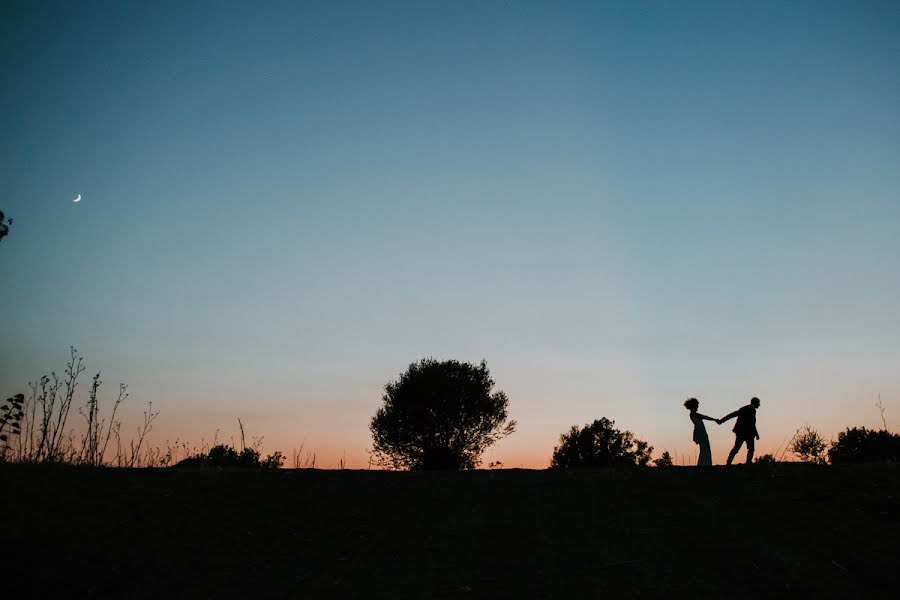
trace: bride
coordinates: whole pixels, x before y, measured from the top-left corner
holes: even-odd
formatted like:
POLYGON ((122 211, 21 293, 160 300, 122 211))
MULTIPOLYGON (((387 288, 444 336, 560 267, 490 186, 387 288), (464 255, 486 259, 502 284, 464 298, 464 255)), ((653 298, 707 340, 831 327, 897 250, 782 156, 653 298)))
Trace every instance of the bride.
POLYGON ((697 466, 712 466, 711 450, 708 436, 703 420, 717 421, 714 418, 698 413, 699 401, 695 398, 691 398, 684 402, 684 406, 690 411, 690 418, 694 425, 693 437, 693 441, 700 446, 700 452, 697 466))

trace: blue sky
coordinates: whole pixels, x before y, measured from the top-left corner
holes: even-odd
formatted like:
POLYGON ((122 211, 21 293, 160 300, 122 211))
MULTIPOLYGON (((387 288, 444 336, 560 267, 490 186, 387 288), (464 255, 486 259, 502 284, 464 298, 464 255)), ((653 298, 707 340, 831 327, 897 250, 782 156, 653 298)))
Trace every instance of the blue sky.
MULTIPOLYGON (((0 10, 3 211, 16 222, 0 246, 1 386, 8 395, 51 368, 60 371, 72 344, 106 380, 130 382, 134 417, 148 399, 162 411, 156 435, 194 439, 234 429, 239 416, 273 448, 287 449, 303 440, 327 461, 346 451, 352 467, 364 465, 368 425, 385 383, 421 356, 486 361, 507 394, 521 429, 490 454, 508 465, 542 466, 562 430, 606 415, 662 448, 694 453, 683 399, 697 395, 704 411, 717 416, 761 396, 761 432, 772 447, 806 421, 831 434, 849 424, 880 424, 873 402, 880 393, 895 424, 900 382, 900 6, 890 2, 341 3, 113 2, 6 2, 0 10)), ((714 457, 727 453, 728 430, 713 432, 714 457)))

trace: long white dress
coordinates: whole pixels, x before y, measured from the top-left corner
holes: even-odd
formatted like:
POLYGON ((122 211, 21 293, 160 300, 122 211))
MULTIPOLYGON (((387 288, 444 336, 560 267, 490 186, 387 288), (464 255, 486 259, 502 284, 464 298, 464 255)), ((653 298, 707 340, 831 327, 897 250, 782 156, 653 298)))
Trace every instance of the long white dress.
POLYGON ((699 445, 700 449, 697 466, 712 466, 711 450, 709 440, 702 417, 697 412, 693 412, 689 415, 694 425, 693 441, 699 445))

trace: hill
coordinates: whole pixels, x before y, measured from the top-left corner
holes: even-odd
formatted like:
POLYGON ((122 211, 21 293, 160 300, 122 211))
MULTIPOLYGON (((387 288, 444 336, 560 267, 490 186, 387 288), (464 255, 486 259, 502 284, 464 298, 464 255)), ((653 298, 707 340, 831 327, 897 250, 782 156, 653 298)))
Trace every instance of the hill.
POLYGON ((521 470, 411 473, 364 471, 127 470, 1 465, 3 530, 2 562, 33 597, 161 597, 536 598, 596 598, 608 595, 651 596, 688 595, 855 597, 897 588, 899 466, 825 467, 799 464, 703 469, 685 468, 561 472, 521 470))

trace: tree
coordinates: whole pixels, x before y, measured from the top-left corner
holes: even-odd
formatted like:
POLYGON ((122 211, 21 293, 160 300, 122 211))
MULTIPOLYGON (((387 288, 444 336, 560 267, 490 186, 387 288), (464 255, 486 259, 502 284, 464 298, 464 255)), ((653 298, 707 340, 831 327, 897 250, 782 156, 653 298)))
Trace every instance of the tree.
POLYGON ((9 230, 9 226, 11 226, 13 222, 12 218, 5 219, 4 213, 0 210, 0 241, 8 234, 9 230))
POLYGON ((398 380, 385 384, 382 404, 370 422, 370 430, 373 436, 373 453, 377 464, 397 469, 473 469, 480 463, 480 457, 487 448, 516 430, 516 421, 507 419, 508 399, 503 391, 491 392, 495 384, 484 360, 478 366, 453 360, 441 361, 430 358, 411 364, 398 380))
POLYGON ((615 422, 604 417, 580 428, 573 426, 568 432, 560 435, 560 444, 554 450, 550 468, 597 467, 604 467, 622 464, 645 466, 649 464, 653 448, 645 442, 635 438, 630 431, 620 431, 613 426, 615 422))
POLYGON ((868 430, 864 427, 853 427, 839 433, 837 439, 828 451, 828 458, 832 464, 840 464, 885 461, 900 461, 900 435, 892 433, 886 430, 868 430))
POLYGON ((806 424, 805 426, 797 430, 788 447, 789 450, 803 461, 818 464, 826 463, 825 452, 827 445, 824 439, 817 430, 806 424))

